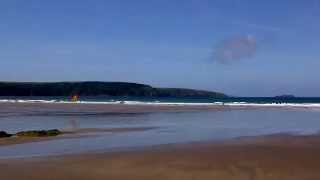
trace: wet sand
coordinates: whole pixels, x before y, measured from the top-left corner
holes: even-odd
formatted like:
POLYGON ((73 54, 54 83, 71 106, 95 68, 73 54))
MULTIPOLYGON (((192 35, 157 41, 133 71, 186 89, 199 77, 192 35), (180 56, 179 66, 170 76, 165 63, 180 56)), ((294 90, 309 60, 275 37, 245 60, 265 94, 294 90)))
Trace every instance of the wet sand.
POLYGON ((239 138, 228 141, 216 142, 196 143, 180 145, 165 145, 150 147, 144 149, 121 152, 97 153, 51 157, 34 158, 24 159, 0 160, 0 179, 37 179, 41 180, 58 179, 98 179, 141 180, 145 179, 160 180, 168 179, 169 180, 198 180, 212 179, 227 180, 315 180, 320 179, 320 136, 295 136, 283 134, 284 135, 275 135, 256 137, 239 138))
POLYGON ((142 104, 137 105, 135 104, 92 104, 70 103, 0 103, 0 109, 8 109, 12 108, 15 109, 24 110, 43 109, 41 110, 52 109, 66 111, 66 110, 71 111, 79 111, 83 110, 90 111, 90 110, 95 111, 100 111, 114 113, 136 113, 151 112, 164 111, 191 110, 202 110, 227 108, 227 106, 217 105, 214 104, 210 105, 169 105, 163 104, 165 105, 142 104))
POLYGON ((90 128, 70 129, 65 129, 61 130, 62 134, 62 135, 55 136, 51 137, 16 137, 0 138, 0 146, 10 145, 15 144, 20 144, 33 142, 46 141, 60 139, 77 138, 84 137, 88 136, 85 134, 90 133, 115 133, 130 132, 145 131, 155 129, 158 127, 137 127, 135 128, 90 128))
POLYGON ((252 105, 248 104, 235 104, 231 105, 227 103, 222 105, 220 104, 209 103, 199 104, 164 104, 120 104, 112 103, 114 104, 92 103, 57 103, 27 102, 12 103, 10 102, 0 102, 0 110, 3 108, 7 109, 14 108, 29 110, 32 109, 38 109, 40 108, 44 110, 47 109, 66 110, 71 111, 88 110, 108 112, 115 113, 136 113, 151 112, 168 111, 191 110, 199 110, 222 109, 230 108, 235 109, 244 109, 251 108, 249 109, 265 108, 276 108, 289 109, 294 108, 305 109, 312 108, 307 106, 291 106, 284 104, 276 104, 264 106, 259 105, 255 104, 252 105))

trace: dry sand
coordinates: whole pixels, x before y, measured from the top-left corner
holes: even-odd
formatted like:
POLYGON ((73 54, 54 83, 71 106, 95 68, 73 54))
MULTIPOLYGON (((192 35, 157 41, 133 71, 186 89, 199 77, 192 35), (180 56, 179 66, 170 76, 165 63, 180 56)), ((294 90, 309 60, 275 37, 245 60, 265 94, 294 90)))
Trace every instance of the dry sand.
POLYGON ((275 135, 270 136, 237 139, 229 141, 210 143, 197 143, 182 145, 166 145, 151 147, 141 150, 121 152, 98 153, 51 157, 36 158, 24 159, 0 160, 0 179, 37 179, 45 180, 62 179, 69 180, 73 179, 80 180, 84 179, 133 180, 141 180, 145 179, 160 180, 210 180, 214 179, 221 180, 320 180, 320 136, 303 136, 275 135))

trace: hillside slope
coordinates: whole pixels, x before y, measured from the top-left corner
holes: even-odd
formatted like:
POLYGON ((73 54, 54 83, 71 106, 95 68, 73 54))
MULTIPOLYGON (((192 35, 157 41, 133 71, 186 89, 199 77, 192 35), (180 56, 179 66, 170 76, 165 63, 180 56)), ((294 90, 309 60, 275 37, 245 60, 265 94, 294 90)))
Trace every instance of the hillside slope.
POLYGON ((42 82, 0 82, 0 96, 69 96, 73 94, 78 94, 84 96, 96 96, 100 95, 119 96, 134 96, 157 97, 227 97, 222 93, 198 90, 177 88, 155 88, 151 86, 143 84, 132 83, 122 82, 42 82))

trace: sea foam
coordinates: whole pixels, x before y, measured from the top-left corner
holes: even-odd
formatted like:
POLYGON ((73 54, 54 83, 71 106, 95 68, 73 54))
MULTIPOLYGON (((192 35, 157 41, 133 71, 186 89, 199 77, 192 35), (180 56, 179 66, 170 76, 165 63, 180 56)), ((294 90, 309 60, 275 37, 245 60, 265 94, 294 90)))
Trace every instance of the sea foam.
POLYGON ((0 103, 39 103, 60 104, 98 104, 96 105, 103 104, 115 104, 136 105, 144 105, 165 106, 220 106, 241 107, 285 107, 306 108, 320 108, 320 103, 259 103, 239 102, 208 102, 204 103, 196 102, 166 102, 156 101, 152 102, 138 101, 117 101, 113 100, 109 101, 78 101, 74 102, 63 100, 50 100, 32 99, 28 100, 22 99, 0 99, 0 103))

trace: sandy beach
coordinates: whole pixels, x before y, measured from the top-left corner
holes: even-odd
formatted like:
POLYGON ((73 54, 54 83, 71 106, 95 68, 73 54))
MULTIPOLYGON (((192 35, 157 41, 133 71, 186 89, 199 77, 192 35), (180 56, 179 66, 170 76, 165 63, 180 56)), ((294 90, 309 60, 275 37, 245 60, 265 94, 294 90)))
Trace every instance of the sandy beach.
MULTIPOLYGON (((68 109, 69 111, 73 111, 90 110, 107 112, 118 113, 138 113, 145 112, 166 111, 189 110, 200 110, 217 109, 228 108, 228 106, 214 105, 215 104, 207 105, 170 105, 166 104, 162 105, 142 104, 137 105, 135 104, 98 104, 64 103, 38 103, 0 103, 0 110, 3 108, 8 109, 12 108, 17 109, 28 111, 28 110, 39 109, 39 108, 44 109, 51 109, 53 108, 57 110, 64 110, 68 109)), ((236 106, 232 108, 237 108, 236 106)))
POLYGON ((320 168, 319 164, 320 158, 320 136, 315 136, 272 135, 259 137, 245 138, 221 142, 215 142, 197 143, 178 145, 165 145, 150 147, 144 149, 121 152, 97 153, 89 153, 76 155, 49 157, 5 160, 0 160, 0 179, 68 179, 116 179, 123 180, 128 179, 132 180, 151 179, 157 180, 168 179, 172 180, 183 179, 192 179, 249 180, 257 179, 258 180, 270 179, 277 180, 315 180, 320 179, 320 168))
MULTIPOLYGON (((183 143, 163 143, 152 145, 152 143, 135 148, 123 148, 117 151, 97 151, 63 154, 51 156, 31 157, 0 159, 0 179, 28 179, 32 180, 61 179, 69 180, 74 179, 85 179, 137 180, 146 179, 161 180, 165 179, 172 180, 198 180, 208 179, 233 180, 320 180, 320 135, 295 135, 284 133, 279 134, 258 136, 245 136, 228 139, 221 139, 183 143)), ((56 145, 53 140, 69 139, 69 143, 75 140, 71 138, 78 138, 78 142, 82 141, 80 137, 89 134, 102 133, 105 140, 101 138, 98 144, 102 145, 118 141, 110 141, 108 133, 115 134, 127 134, 122 140, 132 137, 132 140, 140 140, 152 137, 133 133, 153 132, 154 136, 163 133, 169 137, 183 137, 176 134, 183 129, 175 128, 187 123, 192 123, 186 126, 198 131, 187 131, 193 136, 204 131, 209 133, 216 132, 222 129, 224 135, 240 129, 232 126, 227 131, 228 124, 220 124, 232 117, 238 117, 231 122, 243 126, 243 130, 248 131, 247 124, 252 127, 254 123, 265 123, 272 119, 276 113, 279 118, 287 118, 284 122, 284 129, 297 126, 286 126, 292 122, 300 122, 302 117, 311 113, 317 116, 317 112, 301 111, 271 111, 267 114, 264 109, 253 111, 220 111, 221 106, 182 106, 122 105, 62 104, 50 104, 26 103, 12 104, 0 103, 2 108, 5 122, 21 122, 19 118, 21 114, 25 124, 33 123, 35 118, 39 116, 41 120, 37 120, 35 124, 51 122, 50 118, 58 118, 53 122, 59 122, 70 117, 83 118, 82 123, 90 122, 89 120, 100 118, 99 123, 111 123, 109 127, 94 128, 89 126, 75 129, 63 129, 64 134, 56 137, 32 138, 4 138, 0 140, 0 147, 7 147, 35 142, 53 142, 47 144, 56 145), (185 121, 191 114, 159 114, 165 117, 161 118, 151 112, 179 112, 181 111, 191 112, 199 110, 205 110, 191 117, 189 121, 185 121), (170 119, 169 124, 175 131, 167 131, 166 119, 170 119), (136 127, 124 127, 132 122, 141 124, 136 127), (135 113, 152 113, 148 116, 134 116, 135 113), (271 117, 262 121, 258 118, 261 114, 271 117), (149 119, 143 121, 131 120, 135 117, 137 119, 148 117, 149 119), (121 123, 118 128, 112 127, 113 123, 121 123), (201 123, 209 128, 204 130, 201 123), (253 116, 243 116, 243 112, 253 116), (214 119, 218 113, 222 113, 218 118, 214 119), (181 115, 182 119, 174 119, 179 115, 181 115), (84 113, 79 117, 78 112, 84 113), (202 117, 197 120, 193 117, 202 117), (205 122, 202 118, 208 118, 205 122), (295 112, 294 116, 289 115, 295 112), (160 120, 164 125, 159 124, 160 120), (45 117, 49 118, 44 121, 45 117)), ((271 125, 271 133, 274 126, 278 128, 282 124, 273 124, 280 120, 260 126, 264 128, 271 125)), ((28 147, 31 154, 32 148, 45 148, 40 143, 35 146, 17 146, 21 147, 28 147)), ((131 140, 126 140, 121 143, 127 143, 131 140)), ((309 119, 315 117, 311 114, 309 119)), ((91 142, 87 140, 89 147, 91 142)), ((281 133, 286 131, 280 129, 281 133)))

